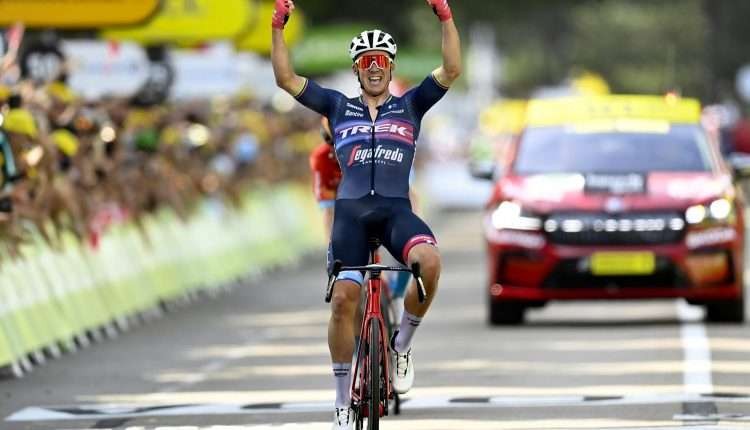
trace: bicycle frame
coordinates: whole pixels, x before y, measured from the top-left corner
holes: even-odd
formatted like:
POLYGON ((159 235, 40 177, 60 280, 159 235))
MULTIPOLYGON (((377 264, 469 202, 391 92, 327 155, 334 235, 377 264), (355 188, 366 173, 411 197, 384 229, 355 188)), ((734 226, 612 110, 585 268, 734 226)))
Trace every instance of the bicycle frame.
POLYGON ((382 357, 384 387, 384 395, 381 395, 381 415, 388 415, 388 401, 394 398, 390 377, 390 351, 388 346, 387 331, 381 308, 382 281, 380 277, 381 270, 371 270, 367 286, 365 309, 362 325, 360 329, 360 342, 354 369, 351 387, 352 402, 358 409, 366 399, 366 385, 360 382, 369 380, 370 356, 365 354, 365 350, 373 340, 370 337, 370 329, 372 324, 379 324, 379 337, 376 341, 379 345, 379 357, 382 357), (365 356, 365 361, 359 358, 365 356))

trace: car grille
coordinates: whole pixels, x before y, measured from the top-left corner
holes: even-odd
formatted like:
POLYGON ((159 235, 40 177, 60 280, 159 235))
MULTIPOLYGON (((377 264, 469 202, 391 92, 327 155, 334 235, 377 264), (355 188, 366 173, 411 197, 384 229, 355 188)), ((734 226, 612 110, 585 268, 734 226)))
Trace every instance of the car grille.
POLYGON ((586 213, 565 213, 550 215, 543 225, 549 241, 556 244, 569 245, 649 245, 674 243, 680 241, 684 235, 684 222, 682 216, 678 213, 630 213, 626 214, 586 213))

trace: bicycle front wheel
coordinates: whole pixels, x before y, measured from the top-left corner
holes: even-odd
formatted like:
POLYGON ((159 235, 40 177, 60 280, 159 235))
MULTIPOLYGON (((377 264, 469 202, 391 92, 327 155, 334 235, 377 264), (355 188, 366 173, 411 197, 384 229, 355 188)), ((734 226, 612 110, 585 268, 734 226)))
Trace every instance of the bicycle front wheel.
POLYGON ((377 320, 373 320, 370 326, 369 361, 369 373, 367 394, 369 399, 368 404, 368 430, 379 430, 380 406, 381 391, 380 364, 380 326, 377 320))

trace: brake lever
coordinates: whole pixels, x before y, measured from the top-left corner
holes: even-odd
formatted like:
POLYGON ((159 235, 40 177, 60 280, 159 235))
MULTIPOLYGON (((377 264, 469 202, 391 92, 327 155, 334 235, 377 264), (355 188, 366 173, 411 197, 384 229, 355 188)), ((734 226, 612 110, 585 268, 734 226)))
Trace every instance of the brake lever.
POLYGON ((416 282, 417 286, 418 298, 420 303, 424 303, 427 295, 425 287, 423 281, 421 277, 421 268, 420 263, 416 262, 411 264, 411 270, 416 282))
POLYGON ((334 285, 342 266, 342 262, 339 260, 335 260, 332 267, 331 273, 328 280, 325 298, 325 303, 330 303, 332 296, 333 289, 334 285))

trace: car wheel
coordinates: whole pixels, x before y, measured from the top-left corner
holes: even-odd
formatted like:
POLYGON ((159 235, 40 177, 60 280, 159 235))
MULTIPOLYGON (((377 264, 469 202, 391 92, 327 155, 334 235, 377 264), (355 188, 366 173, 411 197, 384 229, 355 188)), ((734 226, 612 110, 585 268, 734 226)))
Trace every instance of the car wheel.
POLYGON ((524 321, 525 307, 523 304, 516 302, 497 302, 490 299, 489 301, 488 317, 490 325, 513 325, 520 324, 524 321))
POLYGON ((737 300, 731 300, 707 303, 706 306, 706 320, 712 322, 720 322, 743 323, 745 319, 745 308, 744 297, 737 300))

